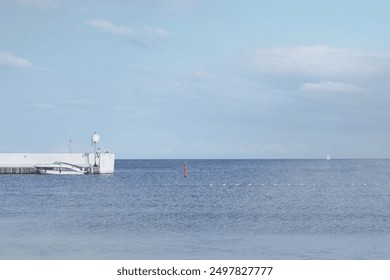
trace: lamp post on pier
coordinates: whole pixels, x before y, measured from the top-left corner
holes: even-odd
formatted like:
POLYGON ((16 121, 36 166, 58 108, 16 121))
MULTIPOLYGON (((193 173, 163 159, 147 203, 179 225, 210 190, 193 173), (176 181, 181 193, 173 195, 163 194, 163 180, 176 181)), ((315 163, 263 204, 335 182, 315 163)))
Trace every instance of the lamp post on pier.
POLYGON ((95 132, 94 133, 92 136, 92 143, 94 147, 94 167, 97 167, 97 152, 96 145, 100 140, 100 135, 95 132))

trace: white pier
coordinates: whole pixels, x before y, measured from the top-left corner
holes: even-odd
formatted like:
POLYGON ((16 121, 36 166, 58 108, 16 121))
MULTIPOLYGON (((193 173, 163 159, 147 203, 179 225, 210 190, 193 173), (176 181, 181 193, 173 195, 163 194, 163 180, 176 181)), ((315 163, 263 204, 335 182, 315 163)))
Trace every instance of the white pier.
POLYGON ((95 162, 95 153, 16 153, 4 153, 0 154, 0 174, 34 174, 38 172, 36 167, 40 165, 47 165, 56 162, 64 162, 75 165, 89 167, 90 173, 101 174, 105 174, 114 173, 115 158, 115 154, 105 152, 107 153, 96 153, 96 165, 95 162))
POLYGON ((0 153, 0 174, 32 174, 39 173, 40 168, 45 168, 42 166, 47 166, 48 170, 51 169, 59 171, 58 173, 61 173, 61 167, 57 169, 56 165, 67 164, 77 166, 87 174, 105 174, 114 173, 115 158, 115 154, 107 152, 101 152, 97 145, 100 139, 100 137, 96 132, 92 135, 91 142, 94 147, 94 153, 11 153, 0 153))

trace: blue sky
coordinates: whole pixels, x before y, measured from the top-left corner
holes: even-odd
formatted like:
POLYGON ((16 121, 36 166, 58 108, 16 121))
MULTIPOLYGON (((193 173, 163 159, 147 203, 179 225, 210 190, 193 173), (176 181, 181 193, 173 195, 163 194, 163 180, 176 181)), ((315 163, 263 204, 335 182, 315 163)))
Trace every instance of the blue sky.
POLYGON ((389 94, 390 74, 390 2, 377 0, 297 1, 161 0, 114 0, 84 1, 46 0, 0 0, 0 57, 1 131, 0 152, 68 152, 68 140, 72 137, 72 150, 82 152, 90 150, 90 136, 95 130, 101 134, 101 147, 116 153, 119 158, 324 158, 327 152, 335 158, 363 158, 390 157, 390 98, 389 94))

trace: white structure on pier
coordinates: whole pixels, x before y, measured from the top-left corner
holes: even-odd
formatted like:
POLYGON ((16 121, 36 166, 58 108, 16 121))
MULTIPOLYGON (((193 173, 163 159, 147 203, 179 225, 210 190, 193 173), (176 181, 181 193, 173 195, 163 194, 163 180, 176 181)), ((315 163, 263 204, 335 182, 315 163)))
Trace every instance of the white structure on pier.
POLYGON ((99 148, 95 147, 100 138, 98 134, 94 133, 92 140, 94 147, 94 153, 0 153, 0 173, 36 173, 31 171, 38 166, 43 165, 48 165, 57 162, 69 163, 69 164, 81 166, 86 168, 90 167, 91 173, 99 173, 101 174, 114 173, 115 158, 115 154, 107 152, 102 153, 99 148), (24 169, 28 171, 28 172, 19 171, 24 169))

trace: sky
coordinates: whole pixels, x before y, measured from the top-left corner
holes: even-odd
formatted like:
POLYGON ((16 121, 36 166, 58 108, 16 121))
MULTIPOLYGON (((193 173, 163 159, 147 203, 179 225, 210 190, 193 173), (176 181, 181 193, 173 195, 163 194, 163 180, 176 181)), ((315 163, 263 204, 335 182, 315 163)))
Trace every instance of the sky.
POLYGON ((299 158, 324 158, 328 152, 334 158, 390 158, 390 2, 383 0, 340 0, 336 1, 306 0, 242 0, 39 0, 0 0, 0 152, 70 152, 91 152, 90 138, 95 131, 101 135, 100 148, 117 154, 117 158, 141 159, 240 158, 260 159, 299 158))

